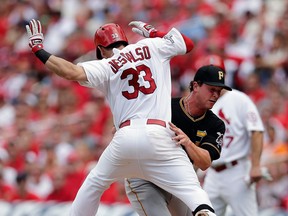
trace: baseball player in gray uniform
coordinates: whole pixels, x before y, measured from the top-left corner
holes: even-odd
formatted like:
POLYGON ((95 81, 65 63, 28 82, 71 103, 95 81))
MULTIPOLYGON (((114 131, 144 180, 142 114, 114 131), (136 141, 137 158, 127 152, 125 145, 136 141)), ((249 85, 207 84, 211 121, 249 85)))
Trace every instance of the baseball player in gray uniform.
MULTIPOLYGON (((218 216, 224 216, 228 205, 231 206, 234 215, 245 216, 251 215, 258 216, 255 183, 266 175, 260 165, 260 159, 263 142, 263 127, 261 119, 256 107, 249 97, 243 93, 234 89, 231 92, 224 89, 221 93, 221 96, 212 109, 225 123, 226 129, 223 139, 223 145, 220 159, 213 161, 207 172, 204 183, 204 188, 207 192, 218 216)), ((144 180, 130 179, 126 182, 126 188, 127 194, 132 204, 140 215, 156 215, 157 211, 166 216, 192 216, 187 205, 177 198, 165 191, 156 187, 144 180), (157 203, 158 210, 153 203, 157 203), (134 197, 137 196, 137 201, 134 197)), ((223 60, 218 56, 214 55, 210 55, 201 60, 201 65, 212 64, 220 67, 225 71, 223 60)), ((174 112, 172 107, 172 114, 174 112)))
POLYGON ((44 63, 47 68, 56 74, 68 80, 76 81, 85 86, 98 89, 103 92, 110 106, 114 119, 114 124, 117 130, 109 144, 102 154, 97 164, 90 172, 80 188, 71 207, 70 216, 96 216, 102 193, 114 182, 119 179, 136 177, 150 181, 179 198, 197 215, 215 215, 210 201, 207 194, 201 187, 197 176, 185 151, 181 146, 189 141, 181 130, 171 123, 171 82, 170 61, 172 57, 189 52, 193 47, 193 42, 174 28, 164 35, 159 33, 153 26, 137 21, 131 22, 132 30, 138 33, 148 33, 150 38, 143 39, 134 44, 129 44, 125 33, 118 24, 112 23, 101 26, 95 33, 96 52, 98 60, 83 62, 76 65, 64 59, 51 54, 43 49, 44 38, 40 21, 32 20, 26 27, 29 38, 29 45, 36 56, 44 63))
MULTIPOLYGON (((223 135, 225 131, 225 123, 210 110, 220 96, 221 88, 232 90, 224 84, 224 73, 221 69, 223 62, 221 58, 217 58, 217 56, 212 55, 202 62, 202 67, 196 73, 194 79, 190 84, 190 93, 185 97, 172 99, 172 122, 184 131, 192 142, 188 145, 184 147, 191 161, 195 167, 205 170, 211 165, 211 161, 218 159, 220 156, 223 135), (214 63, 221 67, 210 66, 212 58, 214 63)), ((158 187, 152 183, 142 179, 134 178, 130 178, 125 181, 126 193, 133 207, 140 216, 151 216, 155 215, 168 216, 193 216, 192 211, 178 198, 158 187)))

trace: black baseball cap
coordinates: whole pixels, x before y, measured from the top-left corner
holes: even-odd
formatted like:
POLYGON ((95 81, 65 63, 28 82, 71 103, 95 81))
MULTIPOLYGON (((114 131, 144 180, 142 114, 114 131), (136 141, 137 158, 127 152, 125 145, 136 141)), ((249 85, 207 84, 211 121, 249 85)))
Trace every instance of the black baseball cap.
POLYGON ((223 87, 225 89, 230 91, 233 89, 225 85, 225 72, 219 67, 212 65, 205 65, 207 66, 203 66, 198 69, 194 77, 194 81, 199 81, 208 85, 215 86, 223 87))

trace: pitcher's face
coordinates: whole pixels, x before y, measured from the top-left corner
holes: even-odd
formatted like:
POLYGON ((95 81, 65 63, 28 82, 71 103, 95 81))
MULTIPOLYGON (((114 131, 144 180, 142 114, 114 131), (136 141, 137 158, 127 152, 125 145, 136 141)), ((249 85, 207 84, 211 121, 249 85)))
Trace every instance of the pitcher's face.
POLYGON ((199 103, 204 107, 202 108, 210 109, 212 108, 219 98, 220 96, 220 94, 223 88, 221 87, 208 85, 206 84, 202 84, 201 86, 197 84, 197 87, 193 89, 196 93, 197 91, 197 97, 199 101, 199 103))

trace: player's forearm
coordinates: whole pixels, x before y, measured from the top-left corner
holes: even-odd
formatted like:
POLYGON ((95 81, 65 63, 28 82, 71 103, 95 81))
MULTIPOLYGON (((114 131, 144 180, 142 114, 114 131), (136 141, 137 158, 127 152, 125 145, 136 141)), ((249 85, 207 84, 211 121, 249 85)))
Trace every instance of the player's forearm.
POLYGON ((263 132, 259 131, 253 131, 251 135, 251 162, 253 167, 258 166, 260 166, 261 154, 262 154, 263 144, 263 132))
POLYGON ((205 170, 211 166, 211 160, 210 155, 208 151, 195 145, 191 140, 190 143, 187 145, 185 145, 185 148, 190 159, 193 160, 195 166, 196 166, 202 170, 204 171, 205 170))
POLYGON ((49 70, 53 72, 59 76, 64 78, 68 80, 81 81, 86 81, 87 79, 84 71, 82 68, 82 67, 76 65, 66 60, 53 55, 51 55, 45 64, 45 65, 49 70))
POLYGON ((186 152, 191 160, 193 160, 195 166, 199 167, 202 170, 204 170, 208 168, 211 164, 211 159, 210 155, 208 151, 199 147, 195 145, 185 133, 179 128, 171 122, 169 122, 170 129, 174 132, 175 132, 175 136, 171 138, 173 139, 171 140, 175 140, 177 145, 181 145, 184 147, 185 147, 186 152))
POLYGON ((192 40, 188 37, 183 34, 181 34, 184 40, 186 47, 186 53, 190 52, 194 47, 194 43, 193 40, 192 40))
POLYGON ((32 19, 26 27, 27 32, 29 39, 29 46, 31 50, 40 61, 50 70, 55 73, 59 76, 64 78, 68 80, 81 81, 86 81, 87 79, 86 74, 83 68, 65 60, 61 58, 54 56, 45 50, 43 44, 44 40, 44 36, 42 32, 42 26, 40 21, 38 20, 32 19))

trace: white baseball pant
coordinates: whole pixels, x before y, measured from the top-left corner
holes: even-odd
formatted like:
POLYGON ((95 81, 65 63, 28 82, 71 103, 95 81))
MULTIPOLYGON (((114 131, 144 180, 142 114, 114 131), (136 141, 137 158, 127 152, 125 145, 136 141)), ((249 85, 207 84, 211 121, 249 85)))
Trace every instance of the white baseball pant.
POLYGON ((195 210, 201 204, 206 204, 213 207, 206 193, 201 187, 197 176, 185 151, 171 139, 174 134, 169 128, 167 122, 165 127, 159 125, 151 124, 147 125, 147 119, 132 119, 130 125, 119 129, 115 134, 112 140, 102 154, 97 164, 91 171, 80 188, 76 197, 71 207, 70 216, 95 216, 98 209, 102 193, 115 181, 126 177, 133 178, 142 178, 152 182, 167 191, 178 197, 189 206, 190 209, 195 210))

